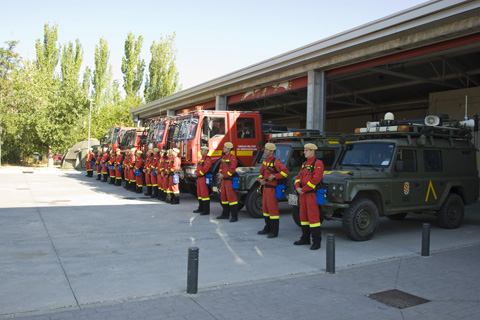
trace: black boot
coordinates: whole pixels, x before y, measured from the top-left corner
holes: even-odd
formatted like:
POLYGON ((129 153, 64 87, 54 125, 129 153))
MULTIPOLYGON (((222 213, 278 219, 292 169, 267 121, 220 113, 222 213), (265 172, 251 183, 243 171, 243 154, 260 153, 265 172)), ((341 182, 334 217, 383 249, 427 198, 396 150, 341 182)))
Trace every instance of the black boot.
POLYGON ((152 186, 147 186, 147 193, 144 193, 145 196, 151 196, 152 194, 152 186))
POLYGON ((270 232, 271 225, 270 224, 270 217, 266 216, 264 216, 265 225, 263 229, 263 230, 258 231, 257 234, 261 235, 265 234, 269 234, 270 232))
POLYGON ((141 186, 141 187, 137 185, 136 188, 136 193, 142 193, 143 191, 143 186, 141 186))
POLYGON ((230 213, 230 207, 228 203, 226 204, 222 204, 222 206, 223 210, 221 215, 216 218, 218 219, 229 219, 230 213))
POLYGON ((199 214, 202 215, 209 215, 210 213, 210 200, 207 200, 203 201, 203 211, 199 214))
POLYGON ((107 182, 108 176, 109 175, 105 174, 104 173, 102 182, 107 182))
POLYGON ((270 219, 270 230, 271 230, 267 237, 268 238, 274 238, 278 237, 279 227, 279 219, 270 219))
POLYGON ((163 190, 159 190, 159 194, 158 199, 161 201, 166 201, 166 192, 163 190))
POLYGON ((136 182, 132 182, 131 180, 129 190, 133 192, 137 191, 136 190, 136 182))
POLYGON ((203 201, 200 199, 198 199, 199 205, 197 209, 192 212, 194 213, 202 213, 203 211, 203 201))
POLYGON ((176 204, 179 204, 180 203, 179 198, 179 194, 173 193, 172 196, 172 201, 169 203, 174 205, 176 204))
POLYGON ((114 184, 115 182, 115 177, 110 177, 110 181, 109 184, 114 184))
POLYGON ((97 173, 97 179, 95 180, 101 180, 101 173, 97 173))
POLYGON ((312 237, 312 244, 310 248, 310 250, 319 250, 317 249, 321 248, 321 231, 320 227, 315 227, 310 229, 312 237))
POLYGON ((116 179, 115 185, 117 186, 121 186, 121 179, 116 179))
POLYGON ((158 189, 159 191, 158 187, 154 186, 153 187, 153 192, 151 196, 151 198, 157 198, 158 196, 158 189))
POLYGON ((294 245, 309 245, 310 243, 310 228, 307 224, 306 226, 301 226, 302 231, 302 235, 300 239, 300 240, 294 242, 294 245))
POLYGON ((238 205, 232 205, 231 207, 230 205, 231 217, 229 221, 230 222, 237 222, 238 220, 238 205))

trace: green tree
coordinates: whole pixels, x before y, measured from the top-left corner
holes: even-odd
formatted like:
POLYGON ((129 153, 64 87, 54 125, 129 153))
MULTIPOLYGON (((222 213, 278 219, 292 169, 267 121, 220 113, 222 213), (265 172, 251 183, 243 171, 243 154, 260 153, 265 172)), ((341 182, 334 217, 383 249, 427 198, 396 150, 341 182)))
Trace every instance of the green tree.
POLYGON ((43 45, 39 38, 36 41, 36 61, 42 71, 43 70, 47 74, 53 76, 54 72, 59 60, 60 51, 60 47, 57 47, 57 38, 58 40, 57 31, 57 25, 55 25, 50 28, 48 24, 44 24, 44 36, 43 45))
POLYGON ((98 46, 96 46, 95 53, 95 69, 93 73, 92 86, 93 84, 93 100, 96 107, 100 109, 106 105, 110 102, 109 91, 109 87, 112 80, 112 72, 111 67, 108 63, 110 53, 109 53, 107 41, 101 38, 98 46))
POLYGON ((122 58, 122 64, 121 69, 123 74, 124 74, 123 78, 124 82, 123 87, 126 93, 126 97, 128 98, 136 96, 139 94, 143 79, 145 67, 145 61, 140 58, 141 51, 143 43, 143 37, 139 36, 136 42, 133 33, 129 33, 125 42, 124 48, 125 54, 122 58))
POLYGON ((19 41, 8 41, 4 43, 8 46, 5 48, 1 47, 0 50, 0 141, 1 147, 0 162, 13 162, 19 158, 20 153, 18 143, 18 132, 17 127, 19 122, 16 107, 14 95, 15 95, 14 84, 12 80, 12 74, 19 68, 19 55, 14 50, 19 41))
POLYGON ((154 41, 150 49, 152 57, 149 66, 149 74, 146 81, 144 93, 145 101, 147 103, 172 94, 181 90, 181 87, 178 83, 178 74, 175 63, 176 59, 175 36, 175 32, 172 36, 161 37, 159 42, 157 45, 154 41))

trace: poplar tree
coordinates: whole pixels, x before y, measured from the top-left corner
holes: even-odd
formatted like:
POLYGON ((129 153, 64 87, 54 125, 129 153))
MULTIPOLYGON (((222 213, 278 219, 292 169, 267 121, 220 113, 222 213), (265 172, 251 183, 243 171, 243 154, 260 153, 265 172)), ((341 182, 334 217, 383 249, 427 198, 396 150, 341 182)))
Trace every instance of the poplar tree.
POLYGON ((172 36, 161 37, 159 43, 153 42, 150 49, 152 57, 149 66, 149 74, 146 81, 144 93, 145 101, 147 103, 156 100, 174 93, 180 91, 181 87, 178 83, 179 74, 178 74, 175 63, 176 59, 175 36, 175 32, 172 36))
POLYGON ((110 53, 109 53, 107 41, 102 38, 101 37, 99 45, 96 46, 95 53, 95 69, 93 73, 92 86, 93 84, 93 100, 96 107, 100 109, 109 103, 109 86, 112 80, 112 72, 111 67, 108 63, 110 53))
POLYGON ((135 42, 135 36, 131 33, 129 33, 125 42, 124 48, 125 54, 122 58, 122 64, 121 68, 123 75, 124 73, 123 80, 124 80, 123 87, 126 93, 126 97, 128 98, 136 96, 139 94, 143 79, 145 67, 145 61, 140 58, 141 51, 143 43, 143 37, 139 36, 135 42))

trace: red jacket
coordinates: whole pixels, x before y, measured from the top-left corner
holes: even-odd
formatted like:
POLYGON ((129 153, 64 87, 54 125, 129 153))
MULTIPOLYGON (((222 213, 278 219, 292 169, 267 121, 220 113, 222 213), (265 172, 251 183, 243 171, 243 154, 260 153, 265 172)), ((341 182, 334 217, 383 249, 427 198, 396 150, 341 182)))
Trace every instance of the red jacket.
POLYGON ((197 165, 196 172, 195 172, 197 177, 203 177, 210 169, 212 165, 212 163, 211 158, 207 156, 202 156, 197 165))
POLYGON ((260 174, 258 180, 264 179, 267 180, 265 185, 272 186, 277 186, 277 179, 283 179, 288 177, 289 171, 283 164, 279 159, 275 158, 275 161, 273 161, 274 157, 273 155, 265 159, 260 169, 260 174), (268 178, 272 175, 274 175, 275 179, 271 181, 268 181, 268 178))
POLYGON ((237 160, 236 156, 231 153, 225 154, 222 158, 220 166, 219 173, 223 174, 224 178, 231 179, 236 170, 237 164, 237 160))
POLYGON ((317 184, 321 182, 323 178, 324 168, 323 162, 318 158, 314 165, 313 162, 316 158, 312 157, 305 162, 304 162, 300 171, 295 180, 295 189, 301 187, 303 192, 308 192, 316 189, 317 184))

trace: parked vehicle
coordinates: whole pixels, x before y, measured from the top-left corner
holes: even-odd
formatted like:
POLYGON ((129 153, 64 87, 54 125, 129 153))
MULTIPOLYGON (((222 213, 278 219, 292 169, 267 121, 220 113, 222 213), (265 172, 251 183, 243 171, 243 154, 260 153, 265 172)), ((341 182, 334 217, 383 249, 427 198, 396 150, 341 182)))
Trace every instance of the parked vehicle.
MULTIPOLYGON (((358 140, 342 146, 341 152, 331 171, 325 171, 323 180, 327 193, 327 203, 321 206, 322 218, 327 220, 337 219, 342 221, 343 228, 348 237, 356 241, 368 240, 373 237, 379 225, 379 218, 384 215, 393 220, 400 220, 410 213, 425 213, 435 215, 440 226, 444 228, 458 228, 462 223, 464 215, 464 206, 476 201, 479 196, 479 180, 477 164, 477 146, 473 143, 477 140, 478 128, 478 119, 462 121, 452 120, 445 116, 429 116, 423 120, 394 120, 392 114, 388 113, 383 121, 372 123, 367 123, 367 127, 355 129, 358 140)), ((293 216, 298 215, 297 194, 292 192, 288 195, 290 204, 294 205, 293 216)))

